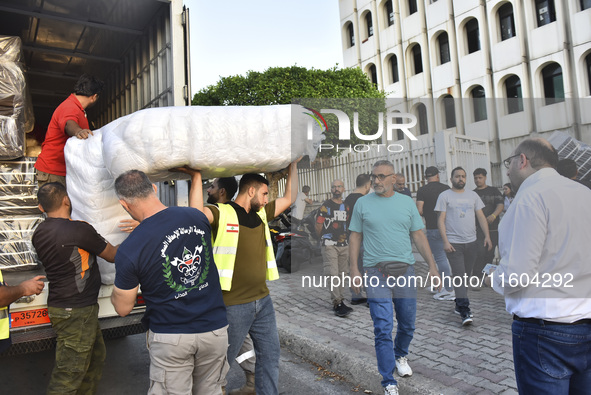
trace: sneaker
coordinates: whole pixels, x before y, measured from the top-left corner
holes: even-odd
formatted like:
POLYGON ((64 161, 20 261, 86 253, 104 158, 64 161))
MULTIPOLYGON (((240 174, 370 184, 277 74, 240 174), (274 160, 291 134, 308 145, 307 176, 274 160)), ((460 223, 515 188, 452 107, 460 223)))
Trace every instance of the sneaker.
POLYGON ((386 387, 384 387, 385 395, 399 395, 398 389, 397 385, 391 384, 386 387))
POLYGON ((333 309, 335 313, 336 316, 341 317, 346 317, 353 309, 347 306, 342 302, 338 303, 340 304, 335 305, 333 309))
POLYGON ((437 300, 448 301, 454 301, 455 299, 455 293, 452 289, 452 291, 448 291, 444 289, 441 290, 441 291, 433 295, 433 299, 437 300))
POLYGON ((367 302, 367 298, 359 298, 355 299, 352 299, 351 301, 351 305, 357 305, 362 304, 367 302))
POLYGON ((412 376, 413 373, 412 370, 408 364, 408 361, 406 357, 401 357, 397 359, 396 360, 396 367, 398 375, 402 377, 408 376, 412 376))
MULTIPOLYGON (((456 306, 454 310, 454 313, 460 315, 460 316, 462 315, 457 306, 456 306)), ((473 318, 474 316, 474 314, 470 311, 469 310, 468 314, 470 318, 473 318)))
POLYGON ((473 318, 472 318, 470 313, 462 315, 462 326, 464 326, 471 325, 473 322, 473 318))

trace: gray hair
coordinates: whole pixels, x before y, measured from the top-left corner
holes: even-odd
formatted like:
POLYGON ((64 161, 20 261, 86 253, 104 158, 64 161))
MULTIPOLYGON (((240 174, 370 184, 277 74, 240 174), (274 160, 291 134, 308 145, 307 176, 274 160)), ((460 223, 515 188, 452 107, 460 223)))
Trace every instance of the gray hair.
POLYGON ((381 166, 387 166, 393 169, 394 171, 394 167, 393 163, 387 160, 378 160, 378 161, 374 163, 373 168, 375 168, 381 166))
POLYGON ((135 170, 130 170, 118 176, 115 182, 115 190, 118 198, 127 201, 132 201, 135 199, 144 199, 154 193, 151 181, 149 179, 143 171, 135 170))

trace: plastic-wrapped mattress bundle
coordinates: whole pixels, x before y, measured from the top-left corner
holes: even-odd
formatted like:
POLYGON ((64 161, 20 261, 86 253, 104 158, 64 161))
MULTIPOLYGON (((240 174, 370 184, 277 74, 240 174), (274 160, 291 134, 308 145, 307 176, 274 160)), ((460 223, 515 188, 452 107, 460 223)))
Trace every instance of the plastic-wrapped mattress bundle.
MULTIPOLYGON (((120 205, 114 190, 114 179, 106 168, 103 161, 102 140, 103 134, 102 130, 95 130, 93 136, 86 140, 70 139, 67 144, 66 155, 68 194, 72 203, 72 218, 83 220, 92 224, 99 234, 106 238, 112 245, 119 245, 128 234, 119 230, 117 226, 120 220, 131 218, 120 205)), ((110 284, 114 283, 115 268, 113 264, 98 257, 99 266, 103 283, 110 284)))
POLYGON ((34 168, 35 158, 24 158, 17 161, 0 161, 0 269, 27 270, 37 266, 37 258, 31 242, 31 237, 36 227, 44 218, 37 207, 36 196, 37 191, 34 168))
POLYGON ((0 159, 5 160, 15 159, 21 157, 25 154, 25 134, 33 129, 34 121, 32 106, 27 90, 24 73, 20 62, 21 42, 19 37, 0 36, 0 159))
MULTIPOLYGON (((300 156, 309 155, 314 160, 317 146, 321 141, 323 132, 316 123, 310 123, 313 134, 309 139, 307 134, 309 119, 302 106, 277 105, 272 106, 220 107, 168 107, 142 110, 116 120, 99 129, 88 140, 68 139, 65 149, 68 191, 73 207, 72 218, 84 220, 94 225, 98 232, 113 244, 119 244, 127 235, 116 227, 120 219, 130 218, 120 206, 114 191, 114 179, 127 170, 136 169, 144 171, 153 182, 184 178, 185 174, 168 172, 172 168, 187 165, 201 170, 204 178, 222 177, 253 172, 271 172, 283 169, 300 156)), ((115 267, 103 261, 101 269, 103 283, 113 283, 115 267)))

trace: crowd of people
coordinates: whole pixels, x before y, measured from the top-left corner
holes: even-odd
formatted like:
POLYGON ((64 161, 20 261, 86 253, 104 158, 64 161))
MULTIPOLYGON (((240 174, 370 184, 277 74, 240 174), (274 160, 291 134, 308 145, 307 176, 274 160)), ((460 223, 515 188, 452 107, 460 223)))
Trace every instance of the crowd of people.
MULTIPOLYGON (((367 301, 374 327, 376 356, 385 394, 398 394, 394 371, 401 377, 413 375, 407 357, 414 330, 416 310, 416 283, 405 281, 392 286, 386 279, 394 277, 407 278, 414 273, 411 239, 427 263, 434 300, 455 300, 454 312, 460 315, 462 326, 472 325, 474 318, 468 296, 468 289, 476 291, 492 282, 496 291, 507 296, 507 310, 514 315, 514 356, 519 393, 549 393, 547 389, 560 393, 584 393, 579 390, 589 383, 589 370, 582 361, 589 361, 589 352, 573 355, 571 346, 588 346, 591 341, 591 309, 588 289, 584 287, 582 278, 589 278, 591 271, 584 265, 580 238, 591 225, 591 216, 582 209, 579 218, 568 225, 557 215, 550 216, 545 205, 567 192, 573 204, 568 207, 568 218, 576 216, 576 202, 582 203, 591 193, 566 178, 576 180, 576 164, 570 158, 559 161, 556 151, 543 139, 528 139, 518 146, 515 154, 505 161, 511 183, 504 184, 502 194, 497 187, 487 185, 487 171, 480 167, 472 172, 476 189, 465 190, 467 174, 461 166, 450 172, 450 187, 440 182, 438 167, 428 167, 424 174, 425 185, 417 189, 415 206, 403 175, 388 161, 376 161, 368 180, 358 175, 355 191, 343 200, 344 181, 334 180, 331 186, 332 197, 321 205, 316 228, 322 238, 325 276, 348 276, 352 279, 351 304, 367 301), (538 300, 537 304, 527 301, 527 291, 513 280, 526 274, 533 279, 536 273, 558 273, 566 279, 571 272, 579 275, 575 289, 559 296, 565 290, 556 285, 553 303, 546 303, 544 296, 549 297, 543 289, 532 296, 538 300), (565 372, 570 363, 576 367, 558 379, 535 362, 533 339, 524 337, 524 333, 541 333, 547 330, 561 346, 548 347, 548 351, 555 352, 559 367, 565 372), (526 177, 538 178, 548 174, 548 184, 542 184, 543 177, 532 190, 529 202, 516 194, 526 177), (553 185, 561 187, 549 197, 541 197, 541 191, 553 185), (567 243, 560 236, 577 232, 577 236, 567 243), (392 340, 393 316, 397 321, 396 336, 392 340), (543 243, 550 233, 554 235, 554 243, 543 243), (522 163, 517 170, 512 167, 515 157, 522 163), (378 279, 375 283, 362 281, 365 277, 378 279), (515 221, 524 229, 517 234, 515 221), (570 308, 560 312, 561 302, 570 308), (555 304, 556 308, 546 310, 542 307, 555 304), (349 268, 341 264, 343 260, 349 260, 349 268), (529 234, 540 236, 537 240, 530 239, 529 234), (566 243, 572 252, 562 251, 566 243), (570 334, 576 335, 576 339, 567 339, 570 334), (340 252, 331 254, 330 248, 340 252), (533 225, 537 230, 526 230, 533 225)), ((345 305, 344 286, 336 288, 331 285, 329 290, 335 315, 345 318, 353 309, 345 305)), ((559 212, 557 201, 551 207, 559 212)), ((583 180, 577 183, 588 186, 583 180)))

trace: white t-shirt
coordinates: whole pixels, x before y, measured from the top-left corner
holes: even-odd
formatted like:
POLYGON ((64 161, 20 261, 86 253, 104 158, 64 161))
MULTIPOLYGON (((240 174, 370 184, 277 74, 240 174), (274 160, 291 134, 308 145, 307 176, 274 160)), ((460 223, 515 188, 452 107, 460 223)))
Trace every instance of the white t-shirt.
POLYGON ((300 191, 297 195, 294 203, 292 206, 292 210, 291 214, 292 218, 295 218, 301 220, 303 219, 306 203, 305 199, 307 199, 307 197, 304 193, 300 191))
POLYGON ((465 190, 461 194, 450 189, 443 192, 439 195, 434 211, 446 212, 445 223, 447 239, 451 243, 466 244, 476 240, 476 211, 484 208, 484 204, 478 195, 473 191, 465 190))

